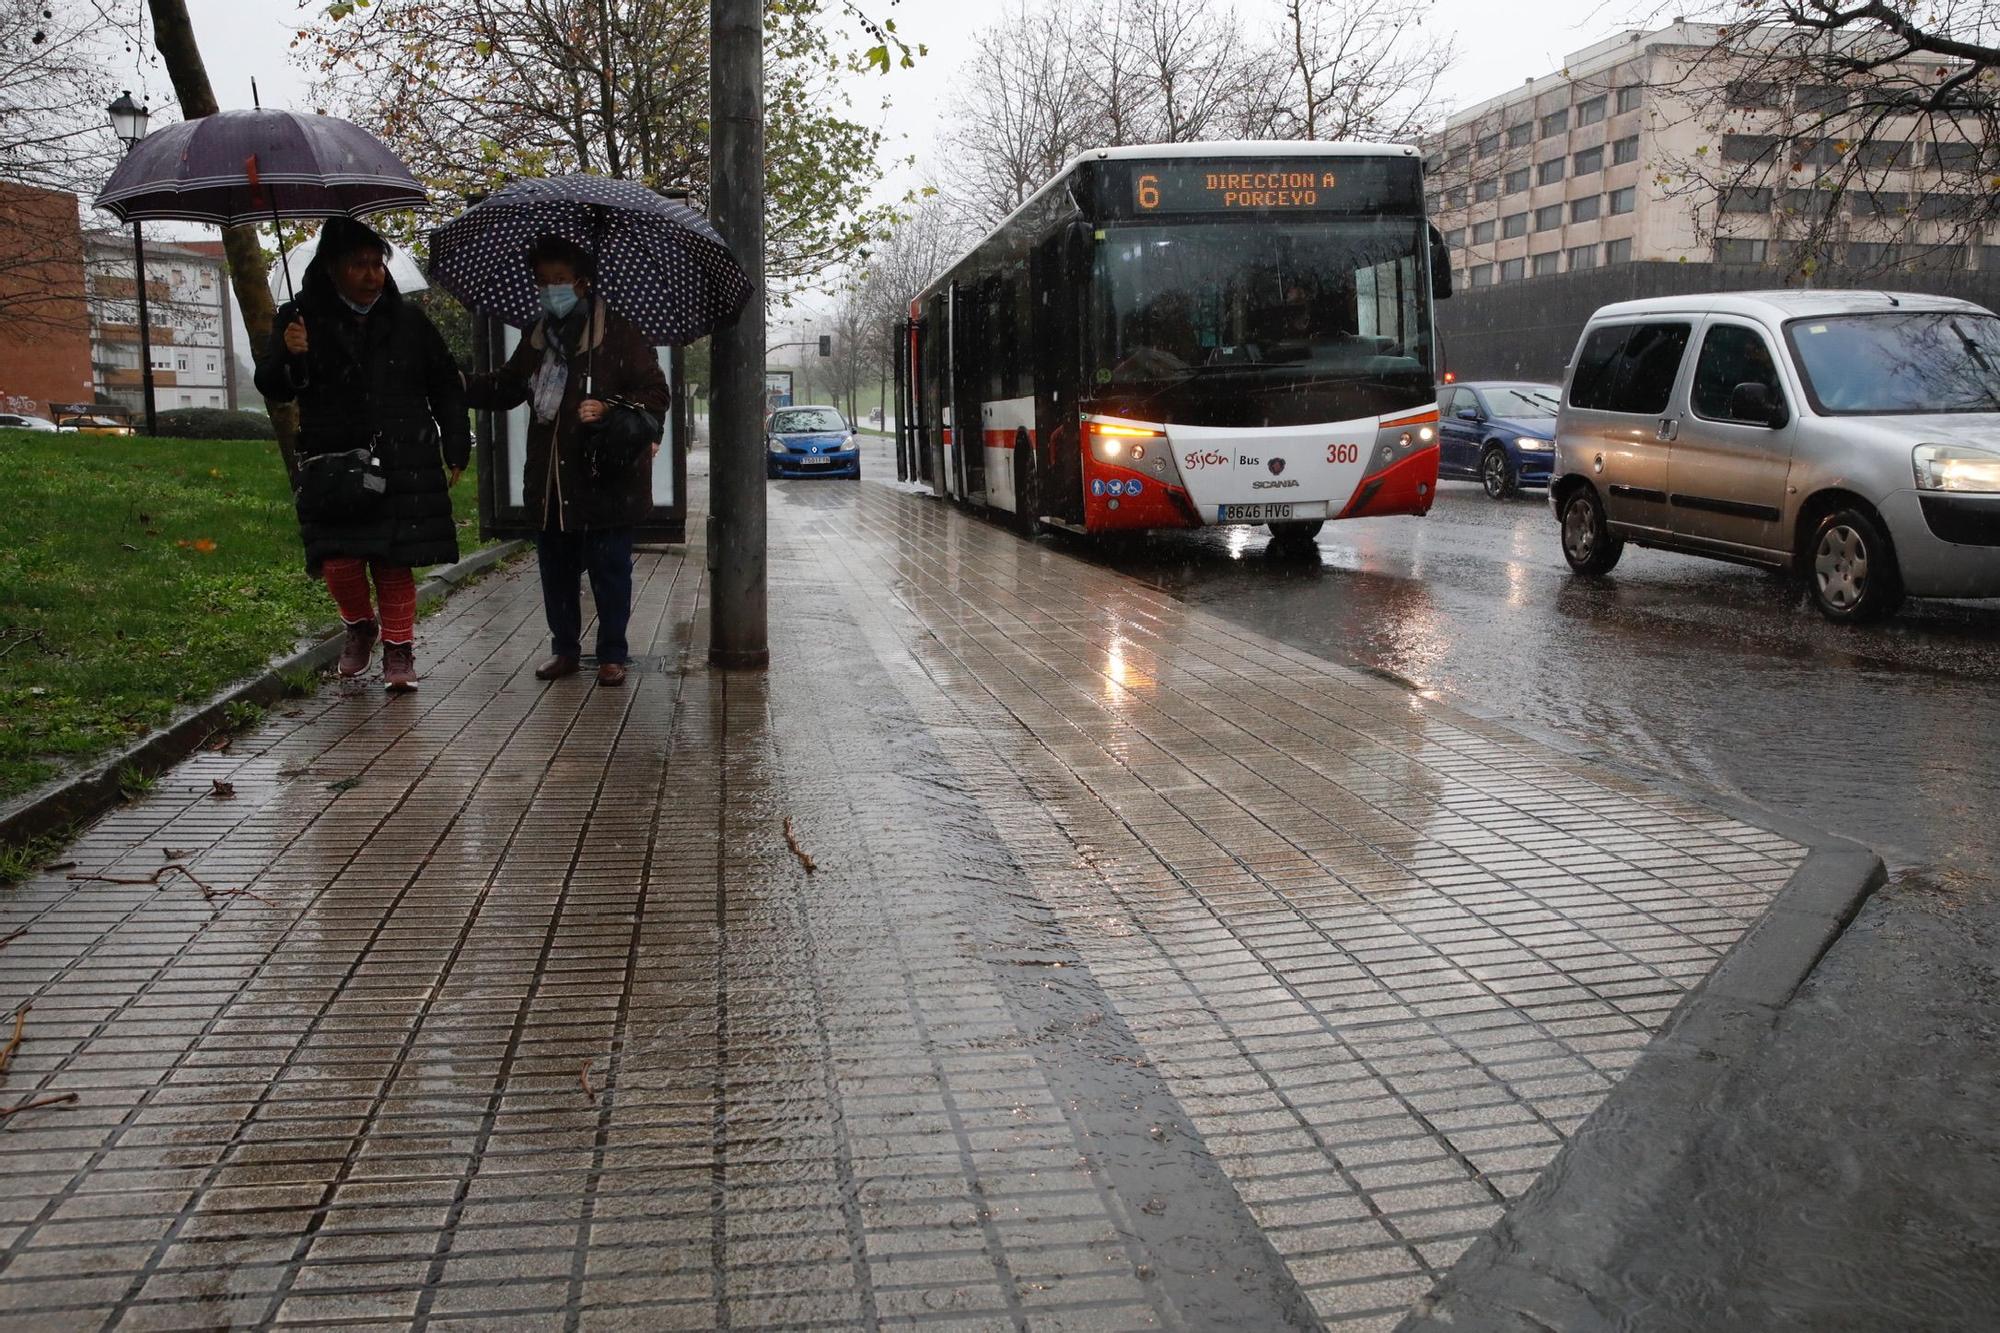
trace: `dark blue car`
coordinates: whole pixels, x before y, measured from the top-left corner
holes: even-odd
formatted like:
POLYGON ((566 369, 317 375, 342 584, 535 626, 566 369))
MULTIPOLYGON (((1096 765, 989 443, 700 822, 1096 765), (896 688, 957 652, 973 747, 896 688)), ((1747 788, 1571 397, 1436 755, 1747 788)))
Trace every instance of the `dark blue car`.
POLYGON ((1526 382, 1462 382, 1439 386, 1440 428, 1440 476, 1479 480, 1490 498, 1503 499, 1524 487, 1547 487, 1554 460, 1555 417, 1562 393, 1558 385, 1526 382))
POLYGON ((775 408, 767 422, 767 477, 825 477, 860 478, 860 456, 855 433, 838 409, 831 406, 807 405, 775 408))

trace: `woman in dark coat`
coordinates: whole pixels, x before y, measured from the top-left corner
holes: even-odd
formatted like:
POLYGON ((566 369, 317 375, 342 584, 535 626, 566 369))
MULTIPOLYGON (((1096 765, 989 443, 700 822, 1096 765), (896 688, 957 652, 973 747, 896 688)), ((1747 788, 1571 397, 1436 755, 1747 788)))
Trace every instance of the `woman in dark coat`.
MULTIPOLYGON (((622 469, 593 468, 584 436, 611 411, 611 398, 635 405, 662 421, 670 392, 655 352, 638 329, 593 294, 594 256, 556 237, 542 237, 530 255, 545 314, 499 370, 467 378, 467 398, 474 407, 506 410, 526 402, 532 406, 525 453, 524 505, 538 523, 537 552, 553 656, 535 671, 539 679, 552 680, 575 673, 580 664, 582 615, 579 581, 587 572, 597 612, 597 683, 614 687, 625 682, 629 652, 626 633, 631 611, 633 529, 651 513, 651 454, 642 451, 622 469)), ((650 453, 660 447, 655 433, 650 453)))
POLYGON ((456 528, 449 493, 471 456, 463 380, 443 340, 423 312, 400 296, 386 270, 388 246, 374 230, 342 217, 327 221, 297 299, 279 308, 269 346, 258 363, 255 384, 272 401, 298 400, 301 419, 298 458, 370 448, 384 469, 388 489, 379 503, 361 517, 327 518, 302 490, 299 509, 308 573, 324 578, 348 629, 338 671, 349 677, 365 671, 378 633, 383 643, 383 680, 390 691, 413 690, 417 680, 413 649, 415 606, 414 568, 457 560, 456 528), (379 609, 370 598, 370 572, 379 609))

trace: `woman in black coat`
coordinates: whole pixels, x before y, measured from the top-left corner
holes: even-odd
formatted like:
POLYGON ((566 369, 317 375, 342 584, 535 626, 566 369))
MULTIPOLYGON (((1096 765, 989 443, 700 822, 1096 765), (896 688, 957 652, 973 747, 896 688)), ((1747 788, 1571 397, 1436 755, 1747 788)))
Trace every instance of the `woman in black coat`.
POLYGON ((415 607, 414 568, 457 560, 456 528, 449 493, 470 458, 470 440, 462 378, 442 338, 421 310, 401 298, 387 272, 388 245, 372 229, 344 217, 328 220, 296 300, 279 308, 267 353, 257 362, 256 385, 270 400, 300 402, 299 512, 308 572, 324 578, 348 629, 338 671, 348 677, 365 671, 378 633, 383 642, 383 673, 387 688, 399 692, 417 687, 413 650, 415 607), (366 449, 379 462, 386 486, 379 499, 332 514, 304 460, 366 449), (372 571, 376 603, 371 603, 369 578, 372 571))

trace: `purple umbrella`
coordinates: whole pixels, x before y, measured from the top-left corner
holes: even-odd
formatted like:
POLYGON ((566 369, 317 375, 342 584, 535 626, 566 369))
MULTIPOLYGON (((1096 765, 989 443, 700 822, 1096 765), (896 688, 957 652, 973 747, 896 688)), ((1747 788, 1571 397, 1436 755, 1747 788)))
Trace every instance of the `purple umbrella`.
POLYGON ((170 126, 137 143, 113 173, 95 202, 124 221, 185 220, 228 226, 284 218, 356 216, 424 205, 427 193, 395 155, 364 129, 340 118, 271 109, 223 111, 170 126))

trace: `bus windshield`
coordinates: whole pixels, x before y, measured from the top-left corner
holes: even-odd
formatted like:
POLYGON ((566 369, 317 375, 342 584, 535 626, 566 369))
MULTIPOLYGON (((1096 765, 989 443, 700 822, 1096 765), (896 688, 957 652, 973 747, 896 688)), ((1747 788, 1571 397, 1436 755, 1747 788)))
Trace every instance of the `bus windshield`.
POLYGON ((1309 220, 1244 220, 1107 227, 1096 247, 1092 310, 1093 376, 1098 408, 1188 424, 1228 426, 1272 426, 1355 419, 1419 406, 1433 399, 1431 329, 1423 263, 1427 236, 1420 218, 1321 217, 1309 220))

